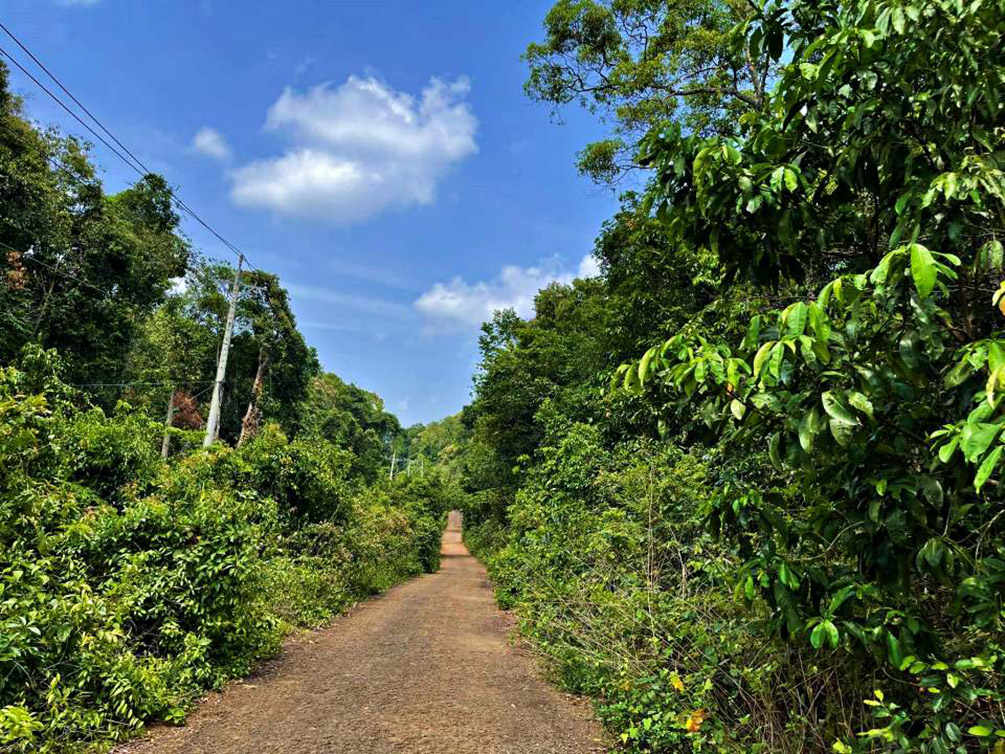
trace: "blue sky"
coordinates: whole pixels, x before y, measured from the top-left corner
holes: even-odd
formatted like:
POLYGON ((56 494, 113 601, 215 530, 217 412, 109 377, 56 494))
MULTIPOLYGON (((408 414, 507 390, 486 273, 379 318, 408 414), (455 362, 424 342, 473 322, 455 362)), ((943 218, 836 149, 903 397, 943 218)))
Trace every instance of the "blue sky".
MULTIPOLYGON (((546 282, 590 273, 589 250, 602 221, 614 211, 614 198, 575 173, 574 152, 603 134, 599 123, 571 108, 560 126, 551 121, 546 107, 529 102, 521 91, 526 71, 519 57, 528 42, 538 39, 549 2, 363 2, 208 0, 4 0, 2 18, 84 104, 149 166, 180 187, 181 197, 249 256, 255 265, 279 274, 290 292, 299 324, 326 369, 380 394, 405 424, 432 421, 459 410, 470 398, 471 372, 477 360, 478 324, 494 306, 513 305, 525 315, 535 290, 546 282)), ((77 134, 82 130, 16 71, 13 88, 28 97, 28 113, 35 119, 77 134)), ((100 144, 94 150, 109 190, 119 190, 132 176, 100 144)), ((185 229, 205 254, 224 256, 219 243, 191 222, 185 229)))

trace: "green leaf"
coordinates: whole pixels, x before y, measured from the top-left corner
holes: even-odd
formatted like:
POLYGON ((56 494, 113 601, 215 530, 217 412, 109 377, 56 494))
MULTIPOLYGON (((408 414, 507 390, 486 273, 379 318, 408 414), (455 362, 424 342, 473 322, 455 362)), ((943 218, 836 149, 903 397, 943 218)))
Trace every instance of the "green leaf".
POLYGON ((899 6, 893 7, 892 16, 892 24, 895 31, 899 34, 903 34, 905 30, 905 18, 903 9, 899 6))
POLYGON ((937 568, 942 561, 946 551, 944 545, 938 537, 932 537, 926 543, 919 552, 919 565, 922 558, 932 568, 937 568))
POLYGON ((772 351, 769 366, 770 373, 777 379, 781 374, 781 368, 784 357, 785 347, 783 343, 778 341, 772 351))
POLYGON ((1003 370, 1000 368, 997 370, 992 370, 986 383, 985 387, 987 403, 991 406, 995 406, 995 400, 996 390, 999 383, 1002 382, 1002 374, 1003 370))
POLYGON ((982 456, 994 441, 1001 429, 1001 425, 989 423, 971 423, 967 422, 961 433, 960 447, 967 461, 974 463, 982 456))
POLYGON ((638 376, 640 384, 644 385, 649 373, 649 369, 651 361, 658 352, 660 348, 659 346, 655 346, 647 350, 640 361, 638 369, 638 376))
POLYGON ((730 410, 735 419, 739 421, 743 419, 746 412, 746 406, 741 402, 735 399, 730 402, 730 410))
POLYGON ((992 452, 985 457, 978 470, 974 482, 975 490, 980 491, 981 487, 986 483, 996 468, 1003 452, 1005 446, 998 445, 992 452))
POLYGON ((840 640, 839 632, 835 625, 829 620, 823 622, 829 643, 830 641, 831 648, 837 648, 839 644, 840 640))
POLYGON ((804 333, 808 315, 808 308, 804 302, 797 302, 790 307, 786 312, 786 325, 788 334, 797 337, 804 333))
POLYGON ((892 632, 887 631, 886 636, 888 655, 888 659, 893 666, 899 668, 903 657, 899 640, 892 632))
POLYGON ((998 372, 1005 364, 1005 349, 1002 345, 1002 342, 996 340, 989 345, 988 352, 988 367, 990 372, 998 372))
POLYGON ((784 175, 785 169, 783 166, 778 166, 772 173, 770 180, 770 186, 773 191, 778 192, 781 186, 784 175))
POLYGON ((844 587, 832 598, 828 608, 828 614, 833 616, 847 599, 854 594, 857 588, 856 585, 852 584, 844 587))
POLYGON ((819 415, 815 406, 806 412, 803 416, 799 423, 798 428, 799 441, 801 446, 806 453, 812 453, 814 439, 819 427, 819 415))
POLYGON ((968 728, 967 732, 971 735, 978 737, 986 737, 992 734, 992 729, 985 726, 979 725, 975 725, 968 728))
POLYGON ((815 649, 819 649, 823 645, 825 641, 833 648, 838 648, 840 637, 837 627, 829 620, 822 620, 812 631, 810 637, 811 644, 815 649))
POLYGON ((824 639, 824 631, 823 624, 821 621, 812 631, 810 635, 810 642, 814 649, 819 649, 824 639))
POLYGON ((781 438, 780 437, 780 433, 774 433, 769 440, 769 457, 774 467, 780 471, 784 468, 781 460, 779 451, 781 438))
POLYGON ((869 399, 863 394, 859 392, 853 391, 848 393, 848 399, 851 406, 859 410, 871 419, 873 416, 873 405, 869 399))
POLYGON ((757 315, 752 318, 745 337, 741 345, 741 348, 748 350, 753 348, 757 343, 759 339, 761 320, 761 315, 757 315))
POLYGON ((764 363, 768 356, 775 341, 769 341, 762 345, 757 352, 753 360, 753 377, 756 379, 760 374, 764 363))
POLYGON ((937 270, 935 261, 930 251, 920 244, 915 243, 911 245, 910 249, 912 277, 919 294, 923 298, 929 297, 936 283, 937 270))
POLYGON ((817 299, 817 304, 823 309, 827 308, 831 300, 833 294, 834 296, 835 281, 831 281, 822 288, 817 299))
POLYGON ((826 391, 821 395, 821 399, 825 412, 834 420, 844 424, 853 425, 858 425, 859 422, 857 418, 845 404, 841 396, 831 391, 826 391))
POLYGON ((798 185, 798 174, 792 168, 786 167, 785 170, 784 177, 786 186, 790 192, 795 191, 798 185))
POLYGON ((623 380, 623 388, 627 391, 631 392, 634 388, 637 382, 638 378, 637 372, 631 368, 625 369, 623 380))
POLYGON ((829 428, 834 439, 841 447, 847 447, 851 445, 854 439, 855 426, 832 418, 829 421, 829 428))

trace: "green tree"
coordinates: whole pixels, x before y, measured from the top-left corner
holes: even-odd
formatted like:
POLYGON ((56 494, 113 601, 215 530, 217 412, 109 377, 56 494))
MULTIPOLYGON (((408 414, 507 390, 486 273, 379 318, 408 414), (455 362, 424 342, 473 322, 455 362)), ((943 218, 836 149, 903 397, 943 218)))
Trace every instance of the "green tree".
POLYGON ((542 436, 542 429, 536 419, 537 411, 547 399, 558 401, 573 412, 587 411, 591 382, 608 359, 604 334, 609 315, 602 280, 575 280, 570 286, 554 284, 539 292, 535 300, 535 317, 523 322, 511 311, 497 312, 492 322, 484 324, 480 344, 482 358, 475 379, 476 398, 463 414, 463 421, 474 434, 471 462, 477 462, 480 485, 498 488, 510 496, 518 483, 517 468, 532 456, 542 436))
MULTIPOLYGON (((296 325, 286 292, 275 277, 266 273, 253 271, 243 274, 221 410, 220 436, 227 441, 238 442, 251 403, 252 416, 279 423, 285 431, 292 432, 296 428, 299 403, 306 397, 309 383, 320 369, 315 351, 307 345, 296 325)), ((214 349, 207 379, 214 379, 216 354, 225 326, 231 285, 235 271, 229 264, 203 263, 193 267, 186 281, 187 290, 184 295, 186 316, 212 334, 214 349)))
POLYGON ((469 434, 460 412, 427 425, 417 425, 415 435, 410 448, 410 458, 421 458, 424 467, 437 467, 451 479, 459 483, 463 478, 465 454, 469 439, 469 434))
POLYGON ((733 345, 698 331, 675 336, 620 372, 626 386, 657 384, 666 414, 690 417, 691 439, 712 443, 723 458, 722 482, 710 505, 711 521, 737 543, 747 560, 740 581, 747 598, 767 608, 769 632, 819 649, 847 652, 862 666, 888 673, 888 694, 871 699, 880 720, 866 737, 904 750, 949 751, 965 729, 979 739, 988 725, 1000 729, 1002 560, 1005 544, 998 489, 1005 415, 996 383, 1005 364, 1000 317, 989 297, 1003 274, 1000 238, 1005 229, 1005 181, 1002 167, 1003 3, 918 2, 911 5, 861 0, 844 3, 791 2, 770 7, 740 31, 749 42, 784 33, 792 56, 764 113, 745 116, 741 138, 683 136, 678 132, 652 133, 645 150, 655 172, 653 203, 675 242, 712 248, 729 272, 803 291, 790 305, 752 317, 744 341, 733 345), (813 283, 834 277, 817 292, 813 283))
MULTIPOLYGON (((612 129, 610 138, 588 145, 579 157, 580 170, 600 182, 615 182, 638 165, 634 157, 636 141, 651 129, 671 120, 681 123, 687 130, 704 135, 735 132, 737 119, 744 112, 763 109, 772 69, 768 50, 753 46, 735 46, 730 43, 729 29, 752 16, 757 6, 746 0, 559 0, 544 18, 545 40, 529 45, 524 56, 531 70, 525 88, 531 99, 548 104, 556 111, 573 102, 598 115, 612 129)), ((783 38, 771 36, 768 49, 780 52, 783 38)))
MULTIPOLYGON (((403 435, 398 419, 385 411, 382 399, 375 394, 345 382, 333 373, 323 373, 311 378, 305 398, 298 408, 298 431, 304 435, 322 437, 338 446, 353 451, 353 472, 373 482, 382 469, 387 470, 391 443, 403 435)), ((403 450, 398 456, 399 465, 407 458, 407 453, 403 450)))
POLYGON ((12 308, 4 307, 0 357, 9 364, 25 342, 31 341, 59 350, 68 364, 68 378, 81 383, 120 381, 140 321, 162 301, 172 278, 184 274, 189 254, 189 244, 178 232, 178 218, 171 209, 170 190, 160 176, 149 175, 118 195, 106 196, 85 151, 77 141, 51 132, 40 134, 23 118, 20 101, 9 92, 6 69, 0 69, 0 174, 4 175, 0 240, 3 251, 2 299, 12 308))
POLYGON ((255 435, 262 420, 263 410, 268 408, 275 419, 290 426, 294 420, 292 410, 284 411, 285 406, 294 406, 306 393, 308 381, 319 368, 315 354, 307 346, 296 326, 287 291, 279 283, 278 276, 256 271, 245 275, 245 290, 239 304, 239 321, 258 346, 257 361, 246 410, 243 416, 238 445, 255 435))
POLYGON ((668 235, 664 224, 650 214, 648 205, 634 194, 627 194, 618 213, 604 224, 595 246, 595 255, 601 263, 611 314, 608 336, 609 349, 615 361, 624 361, 631 352, 652 342, 652 332, 658 332, 669 336, 693 319, 703 310, 717 303, 722 274, 716 255, 710 251, 677 242, 668 235))

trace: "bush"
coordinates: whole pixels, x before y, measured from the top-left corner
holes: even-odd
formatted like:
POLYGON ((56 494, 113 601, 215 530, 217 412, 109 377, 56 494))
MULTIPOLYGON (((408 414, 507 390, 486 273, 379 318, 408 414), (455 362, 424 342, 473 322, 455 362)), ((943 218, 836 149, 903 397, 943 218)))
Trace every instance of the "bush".
POLYGON ((443 516, 442 485, 435 480, 397 483, 369 491, 348 482, 349 454, 323 441, 288 440, 276 427, 266 427, 257 439, 236 451, 219 445, 161 461, 156 452, 160 429, 122 404, 110 418, 98 409, 78 407, 79 397, 59 382, 51 354, 31 353, 29 371, 0 367, 0 688, 0 745, 4 750, 54 752, 127 735, 149 720, 179 721, 196 694, 247 672, 257 660, 276 651, 284 631, 321 624, 357 600, 434 566, 443 516))
POLYGON ((16 392, 24 377, 13 369, 0 370, 0 455, 5 459, 0 478, 0 584, 5 599, 0 605, 0 701, 3 740, 15 749, 56 750, 66 742, 95 740, 139 726, 145 718, 178 719, 192 693, 247 670, 254 659, 278 645, 276 623, 258 596, 260 592, 262 522, 276 519, 273 501, 224 489, 205 489, 186 495, 159 480, 162 470, 144 446, 151 440, 148 426, 125 407, 111 420, 96 409, 80 413, 51 393, 28 396, 16 392))
POLYGON ((815 695, 833 687, 835 677, 850 678, 855 670, 763 638, 751 627, 765 617, 733 597, 742 560, 714 539, 705 526, 713 461, 662 442, 638 441, 608 447, 598 426, 557 420, 545 409, 540 416, 546 425, 545 438, 504 523, 494 516, 466 527, 465 537, 474 552, 487 563, 501 606, 515 609, 522 629, 548 658, 555 678, 566 690, 594 697, 599 716, 630 752, 722 750, 727 751, 799 751, 829 747, 832 739, 815 695))
POLYGON ((293 527, 303 524, 344 519, 350 513, 352 489, 348 480, 353 460, 352 454, 322 439, 312 438, 297 438, 290 441, 277 425, 267 425, 251 442, 236 451, 244 472, 236 481, 276 500, 288 524, 293 527))

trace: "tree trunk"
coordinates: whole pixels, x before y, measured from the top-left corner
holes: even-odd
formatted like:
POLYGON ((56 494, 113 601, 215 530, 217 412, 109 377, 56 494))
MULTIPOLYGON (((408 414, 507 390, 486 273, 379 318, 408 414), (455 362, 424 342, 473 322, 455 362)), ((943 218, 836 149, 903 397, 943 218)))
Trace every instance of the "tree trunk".
POLYGON ((241 432, 238 442, 238 447, 254 437, 258 432, 261 416, 259 405, 264 387, 264 377, 269 364, 269 353, 263 346, 260 350, 256 375, 251 392, 251 397, 242 424, 241 432))

